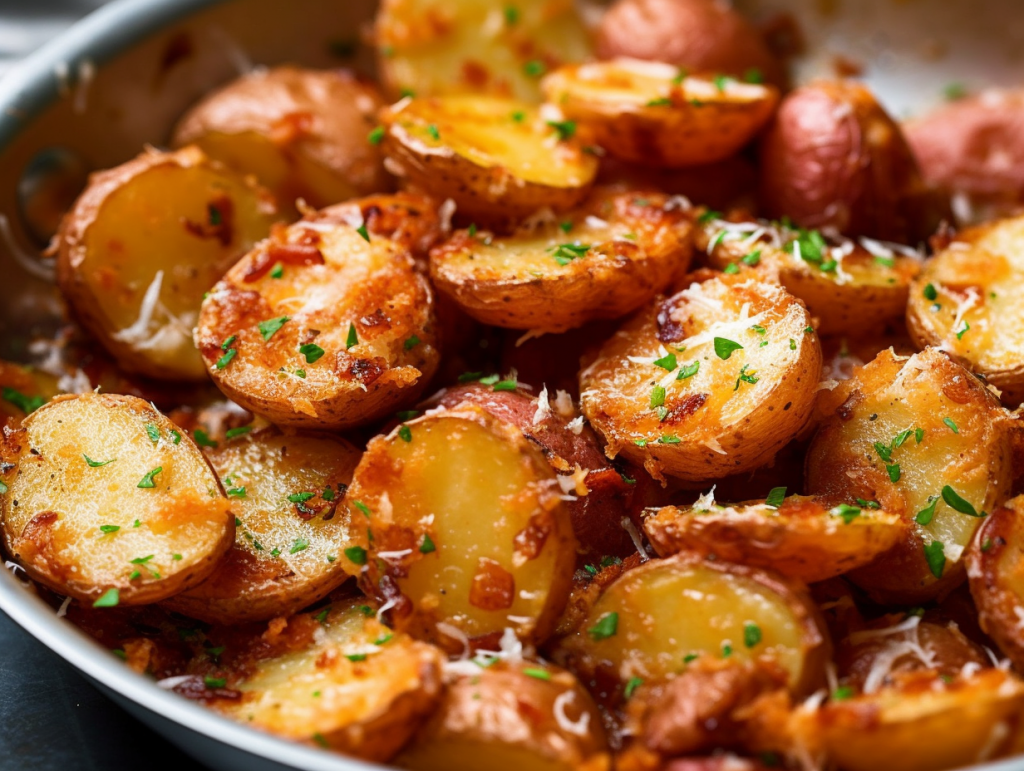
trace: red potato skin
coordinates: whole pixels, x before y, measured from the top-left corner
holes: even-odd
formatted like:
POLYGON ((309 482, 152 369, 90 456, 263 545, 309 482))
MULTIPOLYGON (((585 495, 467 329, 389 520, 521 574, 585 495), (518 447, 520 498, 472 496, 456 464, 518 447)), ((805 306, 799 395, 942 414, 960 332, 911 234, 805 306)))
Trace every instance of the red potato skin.
POLYGON ((481 408, 496 418, 517 426, 528 440, 537 445, 556 472, 570 472, 577 466, 590 472, 584 477, 589 494, 567 502, 578 543, 578 563, 582 565, 608 555, 624 557, 636 551, 631 538, 621 524, 622 518, 628 516, 636 484, 630 485, 605 456, 592 429, 585 425, 578 436, 566 428, 570 420, 554 412, 535 426, 533 420, 538 406, 535 399, 519 391, 494 391, 488 386, 473 384, 446 389, 425 404, 426 408, 443 407, 449 409, 468 403, 481 408))
POLYGON ((598 30, 596 45, 598 57, 602 59, 621 57, 659 61, 684 67, 693 72, 713 72, 741 77, 750 70, 758 69, 766 82, 784 87, 786 79, 783 68, 753 25, 726 4, 712 0, 619 0, 606 13, 598 30))
POLYGON ((848 81, 819 81, 792 91, 781 103, 774 121, 762 137, 761 152, 760 202, 764 215, 773 218, 789 217, 801 227, 819 229, 831 227, 848 236, 865 236, 903 243, 914 243, 932 234, 944 212, 935 196, 925 185, 911 150, 898 126, 863 85, 848 81))

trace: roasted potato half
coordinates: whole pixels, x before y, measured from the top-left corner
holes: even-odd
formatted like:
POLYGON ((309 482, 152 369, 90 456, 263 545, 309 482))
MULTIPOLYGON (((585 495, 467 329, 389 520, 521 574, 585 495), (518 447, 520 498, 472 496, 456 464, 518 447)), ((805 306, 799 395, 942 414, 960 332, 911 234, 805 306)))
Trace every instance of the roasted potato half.
POLYGON ((598 319, 620 318, 650 301, 689 266, 691 218, 663 194, 607 193, 594 195, 586 205, 562 217, 526 224, 508 237, 475 230, 461 230, 431 252, 431 276, 437 289, 452 298, 465 312, 483 323, 516 329, 561 332, 598 319))
POLYGON ((438 364, 433 296, 426 279, 415 269, 412 257, 398 242, 368 233, 368 227, 327 211, 310 215, 262 242, 229 271, 203 302, 195 339, 214 382, 230 399, 277 424, 322 429, 337 429, 367 423, 416 401, 438 364))
POLYGON ((600 715, 589 695, 570 673, 549 665, 520 660, 504 660, 488 663, 485 669, 474 663, 459 669, 460 675, 447 688, 441 705, 403 753, 395 760, 399 766, 414 771, 476 771, 484 765, 491 771, 520 771, 524 769, 543 769, 547 771, 606 771, 612 766, 600 715))
POLYGON ((488 97, 452 96, 403 100, 382 113, 385 132, 381 143, 390 169, 407 185, 440 200, 453 199, 461 218, 483 225, 503 225, 546 208, 564 212, 583 201, 597 173, 597 159, 585 150, 574 137, 574 125, 545 119, 535 107, 513 100, 488 97))
POLYGON ((5 431, 0 448, 4 548, 34 579, 60 593, 104 607, 153 603, 187 589, 209 576, 234 539, 234 513, 215 475, 194 443, 148 403, 135 397, 92 394, 58 397, 26 418, 20 430, 5 431))
POLYGON ((931 235, 944 212, 924 183, 912 153, 900 129, 865 86, 854 81, 816 81, 792 91, 781 102, 774 120, 762 138, 760 158, 760 196, 763 213, 772 218, 791 217, 798 225, 808 228, 832 227, 847 235, 862 235, 902 243, 912 243, 931 235))
POLYGON ((1024 281, 1024 216, 963 230, 927 264, 913 286, 906 314, 908 329, 918 346, 936 345, 953 354, 1003 392, 1003 399, 1015 405, 1024 400, 1024 333, 1018 296, 1024 281))
POLYGON ((648 682, 679 674, 695 657, 731 657, 740 662, 757 661, 784 671, 784 683, 795 692, 809 692, 820 682, 830 650, 827 633, 812 601, 803 586, 769 571, 701 557, 692 553, 681 553, 668 558, 652 560, 624 572, 593 601, 578 630, 558 641, 555 658, 585 678, 597 677, 628 683, 634 676, 648 682))
POLYGON ((58 381, 55 377, 39 370, 0 360, 0 430, 3 426, 18 427, 26 416, 38 409, 59 392, 58 381))
POLYGON ((707 254, 709 264, 725 271, 743 273, 778 281, 792 294, 804 302, 812 316, 818 320, 817 329, 820 334, 864 335, 876 334, 885 324, 900 321, 905 315, 912 280, 920 273, 922 259, 917 251, 898 244, 881 242, 864 237, 856 240, 824 235, 819 231, 800 229, 762 220, 734 220, 717 217, 712 213, 695 235, 695 247, 707 254))
POLYGON ((977 607, 978 620, 983 630, 993 638, 1018 669, 1024 667, 1024 640, 1021 635, 1022 613, 1024 606, 1024 497, 1017 496, 989 515, 979 528, 967 552, 967 566, 971 593, 977 607))
POLYGON ((644 521, 644 530, 658 554, 664 557, 684 550, 757 567, 772 568, 785 576, 809 583, 825 580, 866 564, 904 539, 907 525, 899 516, 868 507, 845 505, 832 507, 815 498, 795 495, 783 499, 785 488, 778 488, 779 496, 769 501, 724 505, 703 501, 688 507, 671 506, 651 511, 644 521))
POLYGON ((216 710, 240 722, 274 734, 373 761, 385 762, 397 753, 417 728, 439 706, 443 657, 437 649, 394 632, 374 619, 374 610, 360 599, 329 606, 321 611, 287 619, 287 626, 297 628, 292 635, 307 642, 268 658, 247 662, 225 678, 234 698, 214 699, 211 703, 216 710))
POLYGON ((321 213, 324 217, 345 222, 358 227, 360 223, 365 224, 368 234, 387 238, 409 252, 418 260, 426 260, 430 249, 448 233, 450 223, 442 222, 437 202, 422 196, 399 192, 400 193, 372 195, 328 207, 321 213))
POLYGON ((603 346, 594 361, 580 374, 582 411, 608 443, 606 451, 611 458, 620 453, 658 478, 663 473, 695 483, 759 467, 795 436, 811 412, 821 364, 820 346, 804 306, 779 286, 724 276, 695 283, 667 300, 658 301, 639 313, 603 346))
POLYGON ((770 119, 778 100, 778 91, 772 86, 743 82, 720 75, 687 76, 674 65, 630 59, 616 59, 612 61, 565 66, 547 76, 542 84, 548 102, 557 105, 565 117, 578 123, 587 136, 611 155, 624 160, 653 166, 675 168, 714 163, 730 157, 751 141, 770 119))
POLYGON ((848 577, 882 603, 918 603, 947 593, 966 578, 962 555, 983 516, 1009 496, 1012 473, 1013 419, 979 380, 938 350, 930 348, 906 359, 886 350, 822 398, 821 412, 825 416, 806 455, 807 492, 835 503, 877 502, 883 511, 898 515, 909 525, 905 539, 865 567, 852 571, 848 577))
POLYGON ((167 607, 191 617, 214 623, 232 624, 284 616, 315 603, 346 580, 350 574, 340 548, 347 537, 345 516, 335 516, 361 453, 347 441, 332 436, 288 435, 271 428, 235 438, 206 454, 231 498, 235 501, 236 543, 205 582, 167 601, 167 607))
POLYGON ((242 173, 253 174, 270 189, 281 204, 291 206, 298 197, 318 208, 354 197, 387 190, 391 184, 378 146, 366 139, 376 124, 376 113, 385 104, 377 88, 346 70, 321 71, 284 66, 267 69, 258 69, 213 92, 188 111, 175 128, 172 142, 175 146, 198 145, 205 153, 242 173))
POLYGON ((205 380, 205 369, 191 337, 203 296, 234 261, 268 233, 275 211, 267 194, 234 172, 210 160, 197 148, 189 147, 170 154, 149 150, 122 166, 96 174, 64 220, 56 239, 58 286, 77 317, 125 370, 155 378, 178 380, 205 380))
POLYGON ((383 0, 375 24, 379 69, 384 86, 392 97, 474 93, 517 98, 533 102, 540 101, 539 79, 550 69, 563 63, 588 59, 591 53, 590 37, 572 0, 518 0, 513 4, 483 3, 478 0, 383 0))
POLYGON ((471 640, 489 637, 493 643, 508 627, 526 642, 539 643, 551 633, 567 598, 575 561, 575 543, 571 523, 551 466, 515 425, 502 422, 477 407, 426 414, 372 440, 355 473, 345 501, 352 542, 343 552, 355 570, 364 565, 360 580, 364 589, 386 601, 394 627, 459 654, 471 640))

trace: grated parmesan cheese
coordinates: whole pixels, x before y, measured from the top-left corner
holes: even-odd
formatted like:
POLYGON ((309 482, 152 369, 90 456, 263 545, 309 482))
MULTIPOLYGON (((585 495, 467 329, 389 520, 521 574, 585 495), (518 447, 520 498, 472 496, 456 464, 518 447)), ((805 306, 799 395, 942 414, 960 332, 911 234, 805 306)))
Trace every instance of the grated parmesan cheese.
POLYGON ((575 692, 570 689, 560 694, 553 702, 553 714, 560 728, 565 731, 580 736, 586 736, 590 718, 590 713, 583 709, 577 721, 570 720, 565 713, 565 707, 575 700, 575 692))
POLYGON ((537 426, 552 415, 551 411, 546 384, 542 389, 537 398, 537 407, 530 425, 537 426))

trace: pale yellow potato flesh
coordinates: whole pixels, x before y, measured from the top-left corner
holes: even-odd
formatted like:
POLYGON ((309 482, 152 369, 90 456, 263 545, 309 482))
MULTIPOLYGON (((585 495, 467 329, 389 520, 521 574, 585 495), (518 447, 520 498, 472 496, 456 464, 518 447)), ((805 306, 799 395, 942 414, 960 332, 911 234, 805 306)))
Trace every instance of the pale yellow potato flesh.
POLYGON ((830 650, 827 633, 813 603, 803 586, 764 570, 728 563, 722 560, 706 560, 694 553, 681 553, 665 559, 653 559, 620 575, 593 603, 578 630, 559 641, 555 657, 585 678, 597 674, 626 683, 635 677, 652 682, 684 671, 689 657, 732 657, 741 662, 759 662, 784 670, 789 688, 797 692, 811 691, 820 682, 830 650))
POLYGON ((593 361, 580 372, 581 406, 584 415, 608 443, 606 451, 610 458, 620 454, 660 478, 664 474, 691 482, 701 482, 763 466, 801 429, 809 415, 816 392, 821 362, 820 345, 804 306, 778 286, 739 277, 721 277, 694 283, 668 300, 654 302, 631 319, 605 343, 593 361))
POLYGON ((493 642, 509 627, 525 642, 540 643, 550 634, 567 599, 574 565, 576 544, 569 515, 551 466, 514 425, 501 422, 478 408, 433 412, 372 440, 357 469, 345 500, 352 542, 344 554, 356 567, 365 562, 360 580, 364 590, 390 603, 390 617, 395 627, 459 654, 467 639, 491 637, 493 642))
POLYGON ((570 133, 553 125, 533 106, 515 100, 487 97, 451 96, 403 100, 381 114, 385 131, 381 146, 389 160, 388 167, 406 185, 440 200, 452 199, 460 216, 476 220, 480 224, 503 224, 547 208, 562 212, 580 203, 587 194, 596 174, 598 163, 570 133))
POLYGON ((288 435, 270 427, 229 441, 206 453, 236 508, 236 543, 211 576, 200 585, 167 601, 167 607, 189 616, 213 623, 241 623, 287 615, 318 601, 350 577, 340 546, 348 538, 346 519, 337 512, 361 453, 346 440, 326 435, 288 435))
POLYGON ((386 762, 398 751, 420 724, 436 707, 441 696, 441 670, 443 659, 439 650, 392 631, 374 619, 374 610, 358 599, 335 604, 302 620, 308 623, 314 618, 321 629, 314 634, 312 643, 303 648, 254 663, 232 688, 241 693, 240 699, 214 701, 214 708, 234 720, 280 736, 373 761, 386 762))
POLYGON ((938 346, 956 356, 1002 391, 1004 400, 1013 406, 1024 400, 1024 307, 1019 301, 1024 284, 1024 217, 997 221, 958 232, 951 242, 930 261, 913 285, 906 313, 908 329, 918 346, 938 346))
POLYGON ((135 397, 91 394, 58 397, 23 420, 23 429, 5 434, 0 445, 0 458, 7 468, 0 476, 6 490, 1 496, 5 550, 36 580, 63 594, 88 603, 103 598, 106 605, 155 603, 200 582, 212 572, 234 539, 234 512, 217 479, 196 444, 147 402, 135 397))
POLYGON ((56 240, 58 285, 80 321, 104 345, 122 368, 150 377, 175 380, 205 380, 205 369, 191 337, 202 299, 229 266, 268 233, 276 211, 267 194, 237 173, 208 159, 198 148, 190 147, 170 154, 149 150, 120 167, 96 174, 63 223, 56 240))
POLYGON ((396 99, 409 93, 424 96, 458 93, 477 93, 511 97, 535 102, 540 100, 540 77, 557 64, 590 58, 592 48, 590 35, 571 0, 521 0, 504 4, 480 2, 476 0, 383 0, 375 24, 379 71, 385 88, 396 99))
POLYGON ((906 537, 893 549, 848 576, 879 602, 914 603, 944 595, 966 578, 962 554, 982 519, 954 509, 942 494, 947 486, 979 515, 994 510, 1010 493, 1012 474, 1012 418, 978 379, 936 349, 929 348, 908 358, 898 357, 888 349, 827 395, 826 416, 808 450, 806 462, 806 491, 835 502, 854 503, 857 498, 878 502, 884 511, 899 515, 909 526, 906 537), (933 554, 934 569, 930 567, 925 549, 941 551, 942 560, 933 554), (922 514, 935 501, 931 517, 922 514))
POLYGON ((365 224, 351 219, 343 209, 336 215, 327 210, 293 224, 257 246, 228 272, 203 302, 195 338, 214 383, 233 401, 277 424, 318 429, 338 429, 364 424, 414 403, 437 366, 439 360, 433 294, 410 253, 399 243, 370 232, 365 224))
POLYGON ((732 156, 753 139, 771 118, 780 94, 774 86, 746 83, 720 75, 702 74, 687 76, 679 68, 663 63, 619 58, 608 61, 566 65, 544 78, 543 88, 547 101, 558 107, 565 117, 578 123, 586 136, 614 156, 625 160, 663 168, 676 168, 713 163, 732 156))

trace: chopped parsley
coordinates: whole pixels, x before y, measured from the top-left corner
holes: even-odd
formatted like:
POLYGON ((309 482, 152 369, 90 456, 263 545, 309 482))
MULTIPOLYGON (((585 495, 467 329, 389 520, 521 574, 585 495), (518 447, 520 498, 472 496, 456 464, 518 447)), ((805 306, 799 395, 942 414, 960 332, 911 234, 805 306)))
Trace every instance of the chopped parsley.
POLYGON ((385 130, 383 126, 376 126, 368 135, 368 140, 371 145, 379 145, 385 137, 385 130))
POLYGON ((734 387, 734 391, 738 391, 741 382, 745 382, 754 385, 760 380, 754 373, 748 373, 749 364, 744 364, 741 368, 740 372, 734 387))
POLYGON ((149 423, 145 426, 147 434, 149 438, 153 444, 158 444, 160 437, 159 430, 156 425, 149 423))
POLYGON ((675 380, 683 380, 692 377, 698 373, 700 364, 699 359, 681 368, 675 380))
POLYGON ((324 355, 325 351, 317 345, 312 343, 308 343, 299 347, 299 353, 304 356, 307 364, 311 364, 314 363, 324 355))
POLYGON ((359 565, 365 565, 367 561, 367 551, 362 547, 357 545, 344 549, 345 556, 353 563, 359 565))
POLYGON ((251 424, 232 428, 227 430, 225 434, 226 439, 230 440, 240 436, 246 435, 252 431, 253 427, 251 424))
POLYGON ((93 607, 97 608, 116 607, 119 603, 119 590, 116 588, 111 588, 106 591, 98 598, 93 603, 93 607))
POLYGON ((659 385, 655 385, 652 390, 650 401, 650 406, 652 410, 663 405, 665 401, 666 393, 665 388, 659 385))
POLYGON ((410 428, 406 425, 401 425, 398 430, 398 436, 404 441, 408 443, 412 441, 412 433, 410 428))
POLYGON ((674 371, 678 365, 676 355, 670 353, 665 356, 654 361, 653 364, 669 372, 674 371))
POLYGON ((842 517, 844 524, 849 524, 861 514, 861 509, 844 503, 832 509, 830 513, 834 516, 842 517))
POLYGON ((146 473, 137 485, 138 488, 147 489, 156 488, 155 476, 163 471, 162 467, 156 467, 156 468, 146 473))
POLYGON ((787 487, 783 486, 772 488, 765 500, 765 505, 766 505, 777 510, 783 503, 785 499, 787 491, 787 487))
POLYGON ((2 398, 6 401, 12 404, 26 414, 30 414, 44 405, 46 400, 40 396, 28 396, 13 388, 9 387, 3 387, 2 392, 2 398))
POLYGON ((120 530, 120 526, 114 525, 100 525, 99 528, 104 534, 110 534, 116 532, 120 530))
POLYGON ((961 340, 964 334, 971 329, 970 324, 965 320, 963 323, 963 328, 955 334, 958 341, 961 340))
POLYGON ((935 301, 937 298, 937 291, 935 287, 931 282, 925 285, 923 291, 923 295, 927 300, 931 301, 935 301))
POLYGON ((743 349, 743 346, 739 343, 725 338, 715 337, 713 341, 714 349, 717 356, 723 360, 728 360, 734 351, 743 349))
POLYGON ((532 77, 542 77, 547 71, 547 66, 542 61, 536 60, 531 60, 524 64, 523 70, 526 75, 532 77))
POLYGON ((623 692, 624 698, 629 699, 640 685, 644 682, 642 678, 634 676, 628 681, 623 692))
POLYGON ((308 548, 309 544, 308 540, 301 538, 297 538, 293 543, 288 553, 293 555, 302 551, 308 548))
POLYGON ((570 139, 575 135, 577 126, 574 121, 567 120, 565 121, 547 121, 547 125, 555 130, 560 141, 566 141, 570 139))
POLYGON ((277 332, 291 319, 287 316, 283 316, 259 322, 258 327, 264 341, 269 341, 273 336, 277 332))
POLYGON ((944 544, 939 541, 935 541, 923 546, 925 558, 931 572, 937 579, 942 577, 944 570, 946 559, 944 552, 944 544))
POLYGON ((551 674, 546 670, 538 668, 523 668, 522 673, 528 676, 537 679, 547 681, 551 680, 551 674))
POLYGON ((104 466, 109 464, 115 462, 116 459, 112 459, 104 461, 96 461, 92 459, 87 455, 83 454, 83 458, 84 458, 88 466, 95 468, 104 466))
POLYGON ((370 236, 367 229, 366 223, 365 222, 356 228, 356 232, 368 243, 370 243, 370 236))
POLYGON ((588 633, 593 640, 600 641, 612 637, 617 633, 618 625, 618 613, 612 612, 604 615, 593 626, 588 629, 588 633))
POLYGON ((424 554, 432 553, 436 551, 436 546, 428 533, 424 535, 423 539, 419 547, 419 551, 424 554))
POLYGON ((350 349, 359 343, 356 329, 354 323, 350 323, 346 341, 346 349, 350 349))
POLYGON ((759 644, 762 640, 762 632, 759 626, 751 622, 747 622, 744 626, 744 643, 747 648, 752 648, 759 644))
POLYGON ((412 349, 417 346, 421 341, 417 335, 413 335, 404 341, 404 345, 403 343, 404 350, 408 351, 412 349))
POLYGON ((439 130, 437 126, 433 124, 429 124, 426 129, 431 138, 436 141, 440 141, 440 135, 439 130))
POLYGON ((226 352, 216 363, 215 367, 219 370, 224 369, 234 359, 237 354, 237 349, 231 348, 226 351, 226 352))
POLYGON ((195 429, 193 436, 194 440, 198 446, 215 448, 218 446, 218 442, 210 439, 206 431, 202 429, 195 429))
POLYGON ((983 512, 979 513, 972 504, 963 498, 950 486, 946 484, 941 491, 942 498, 947 504, 956 511, 974 517, 985 517, 987 513, 983 512))
POLYGON ((576 243, 566 243, 560 244, 548 250, 554 257, 557 263, 564 266, 576 259, 584 257, 590 249, 592 245, 576 243))
POLYGON ((959 434, 959 430, 957 425, 952 419, 948 417, 943 417, 943 423, 955 434, 959 434))
POLYGON ((915 521, 920 525, 927 526, 933 519, 939 497, 933 495, 928 498, 929 504, 915 515, 915 521))

